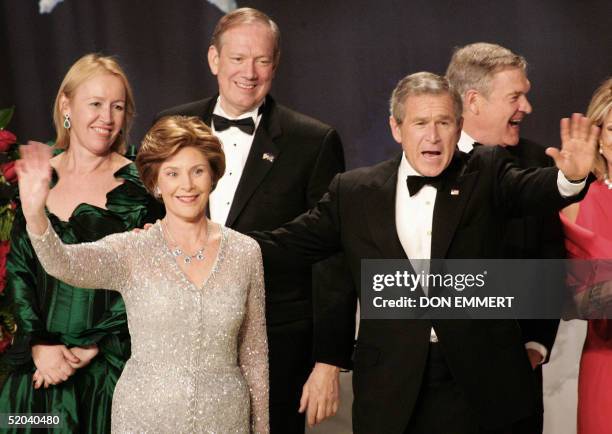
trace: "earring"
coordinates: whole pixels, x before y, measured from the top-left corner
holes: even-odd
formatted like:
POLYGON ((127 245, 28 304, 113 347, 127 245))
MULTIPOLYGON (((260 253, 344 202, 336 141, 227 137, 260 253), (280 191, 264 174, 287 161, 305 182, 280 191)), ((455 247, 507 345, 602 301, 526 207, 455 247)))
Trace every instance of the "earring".
POLYGON ((604 154, 603 150, 602 143, 603 142, 599 141, 599 153, 603 155, 604 154))
POLYGON ((63 127, 68 130, 69 129, 71 128, 70 114, 65 114, 64 117, 63 127))

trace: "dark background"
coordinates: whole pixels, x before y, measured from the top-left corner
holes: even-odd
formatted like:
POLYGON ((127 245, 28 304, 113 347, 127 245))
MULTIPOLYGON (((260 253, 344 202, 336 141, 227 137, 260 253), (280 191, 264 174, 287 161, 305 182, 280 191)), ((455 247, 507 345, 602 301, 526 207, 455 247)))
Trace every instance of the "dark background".
MULTIPOLYGON (((495 42, 527 57, 532 90, 529 96, 535 111, 523 124, 523 135, 545 144, 558 146, 558 120, 574 111, 584 111, 595 87, 612 73, 612 2, 608 0, 532 0, 504 1, 488 0, 456 1, 450 0, 378 1, 260 0, 248 2, 238 1, 238 6, 252 6, 269 14, 279 24, 282 34, 282 56, 272 93, 279 102, 331 124, 338 129, 344 141, 348 166, 352 167, 379 162, 399 149, 389 134, 387 100, 396 82, 406 74, 422 70, 443 73, 454 47, 477 41, 495 42)), ((38 0, 0 0, 0 107, 16 105, 16 114, 9 128, 24 142, 29 139, 46 140, 54 138, 51 109, 60 82, 70 65, 82 55, 94 51, 116 55, 126 70, 135 92, 137 115, 130 142, 137 143, 151 124, 154 114, 164 108, 205 97, 216 91, 216 83, 209 72, 205 57, 210 35, 222 12, 205 0, 64 0, 49 14, 38 14, 38 0)))

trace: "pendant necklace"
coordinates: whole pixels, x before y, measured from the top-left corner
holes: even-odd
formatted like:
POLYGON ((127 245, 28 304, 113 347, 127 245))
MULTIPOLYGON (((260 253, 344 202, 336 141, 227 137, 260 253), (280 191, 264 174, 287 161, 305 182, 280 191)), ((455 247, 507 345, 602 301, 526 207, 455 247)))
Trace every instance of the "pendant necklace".
POLYGON ((184 253, 172 236, 166 224, 165 220, 161 220, 163 228, 167 235, 170 241, 174 247, 171 250, 172 255, 176 258, 184 256, 183 261, 188 266, 194 258, 198 261, 203 261, 205 258, 205 250, 208 243, 210 232, 207 227, 206 238, 203 246, 199 249, 192 255, 184 253))

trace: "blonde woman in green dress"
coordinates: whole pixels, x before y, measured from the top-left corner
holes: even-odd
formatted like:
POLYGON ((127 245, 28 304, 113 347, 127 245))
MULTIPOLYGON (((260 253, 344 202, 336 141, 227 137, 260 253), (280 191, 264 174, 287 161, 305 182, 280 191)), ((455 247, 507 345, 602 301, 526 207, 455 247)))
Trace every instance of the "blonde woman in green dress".
MULTIPOLYGON (((7 297, 14 307, 18 330, 14 344, 5 356, 13 371, 0 391, 0 413, 54 413, 62 418, 62 432, 102 433, 110 431, 111 401, 115 385, 130 354, 130 341, 124 303, 119 293, 104 290, 82 291, 60 281, 45 273, 26 234, 24 215, 19 208, 13 230, 10 255, 7 262, 8 276, 7 297)), ((55 156, 50 160, 51 174, 51 188, 44 210, 52 226, 64 242, 70 244, 96 240, 113 233, 132 229, 156 218, 156 201, 148 194, 139 178, 135 165, 122 155, 126 147, 126 138, 134 113, 134 104, 131 90, 125 74, 117 62, 112 58, 91 54, 81 58, 70 68, 59 89, 54 107, 54 121, 57 133, 55 156)))

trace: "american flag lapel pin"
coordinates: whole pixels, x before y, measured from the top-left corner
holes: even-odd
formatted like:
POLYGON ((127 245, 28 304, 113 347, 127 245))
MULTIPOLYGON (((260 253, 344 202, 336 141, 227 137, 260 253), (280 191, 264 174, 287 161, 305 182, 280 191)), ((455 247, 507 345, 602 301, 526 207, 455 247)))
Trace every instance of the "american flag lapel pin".
POLYGON ((275 158, 276 157, 272 154, 268 153, 263 153, 262 158, 262 159, 267 161, 271 163, 273 163, 275 158))
POLYGON ((450 195, 453 196, 458 196, 459 194, 459 189, 455 188, 453 188, 452 190, 451 188, 450 195))

